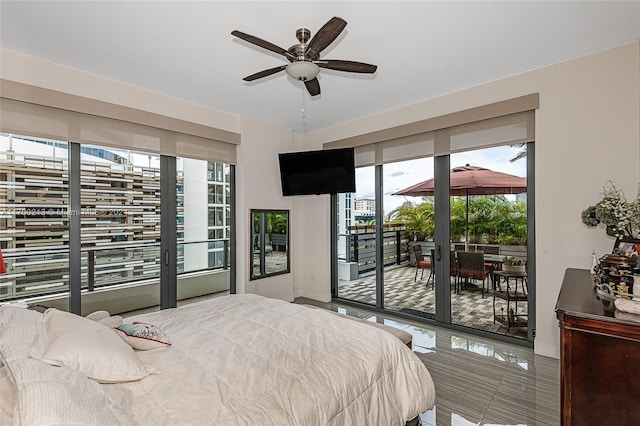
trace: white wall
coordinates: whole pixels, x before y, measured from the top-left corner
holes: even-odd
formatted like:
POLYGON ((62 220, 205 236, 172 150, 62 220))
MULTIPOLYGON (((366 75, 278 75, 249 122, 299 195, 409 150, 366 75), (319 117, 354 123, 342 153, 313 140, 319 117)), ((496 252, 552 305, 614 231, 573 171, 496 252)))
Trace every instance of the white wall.
MULTIPOLYGON (((559 358, 559 331, 554 309, 565 268, 590 268, 592 250, 601 255, 611 251, 614 241, 601 230, 588 228, 582 224, 580 214, 582 210, 598 201, 604 183, 610 179, 631 198, 635 196, 640 178, 640 43, 634 43, 521 74, 444 96, 305 135, 304 142, 310 148, 320 147, 322 143, 479 106, 536 92, 540 93, 540 107, 536 114, 536 253, 537 267, 536 328, 535 353, 559 358)), ((330 283, 313 281, 307 276, 298 273, 297 280, 304 278, 297 288, 300 296, 320 294, 330 283)), ((295 215, 314 215, 326 206, 296 204, 295 215)), ((315 228, 303 231, 311 236, 328 235, 328 230, 315 228)), ((327 260, 315 252, 314 264, 325 265, 327 260)))
MULTIPOLYGON (((293 285, 295 273, 284 274, 251 281, 249 272, 250 262, 250 209, 278 209, 293 210, 293 197, 282 197, 279 170, 278 153, 293 151, 293 135, 291 130, 250 118, 242 117, 240 126, 242 137, 237 153, 238 165, 236 169, 237 219, 237 292, 242 293, 255 293, 271 297, 292 301, 294 297, 293 285)), ((290 239, 291 265, 295 265, 297 244, 290 239)), ((291 234, 295 235, 297 231, 292 226, 296 212, 290 211, 291 234)))

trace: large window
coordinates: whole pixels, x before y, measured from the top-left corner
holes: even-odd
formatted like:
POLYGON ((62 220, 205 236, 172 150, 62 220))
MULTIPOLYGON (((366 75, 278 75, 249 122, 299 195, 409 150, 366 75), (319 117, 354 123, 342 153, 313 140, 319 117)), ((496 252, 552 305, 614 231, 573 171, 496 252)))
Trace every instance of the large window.
POLYGON ((160 198, 163 179, 175 186, 176 238, 178 298, 186 298, 230 291, 230 257, 231 165, 185 158, 169 158, 176 163, 176 176, 161 176, 161 155, 150 153, 84 144, 79 144, 80 162, 69 162, 71 143, 9 134, 0 134, 0 246, 9 272, 0 275, 0 302, 20 300, 69 310, 69 285, 74 276, 70 269, 69 254, 74 245, 70 236, 70 215, 79 215, 80 257, 79 270, 82 314, 105 309, 114 314, 143 308, 158 307, 160 303, 161 268, 168 253, 161 252, 162 203, 160 198), (79 211, 70 210, 70 181, 76 179, 79 183, 79 211))
POLYGON ((497 103, 325 144, 325 149, 354 146, 359 174, 368 176, 357 184, 357 194, 337 194, 336 201, 335 229, 338 233, 332 294, 342 300, 369 304, 413 318, 439 322, 451 327, 463 327, 484 334, 530 344, 535 334, 535 277, 534 198, 529 189, 533 187, 534 153, 534 120, 539 98, 534 94, 497 103), (468 168, 496 172, 476 188, 472 178, 468 186, 458 187, 459 171, 468 168), (499 270, 512 262, 526 263, 525 276, 505 278, 508 272, 499 270), (492 178, 501 172, 512 176, 495 188, 492 178), (374 213, 365 219, 356 212, 365 209, 374 213), (343 224, 348 219, 361 221, 347 229, 343 224), (368 232, 367 236, 353 233, 368 232), (517 280, 518 292, 514 293, 517 280))
POLYGON ((100 309, 112 312, 134 310, 139 305, 156 306, 159 302, 160 254, 160 228, 161 207, 160 198, 160 155, 95 146, 81 145, 81 221, 83 312, 100 309), (94 292, 123 285, 135 285, 137 289, 137 299, 134 304, 125 291, 112 292, 108 301, 94 292))

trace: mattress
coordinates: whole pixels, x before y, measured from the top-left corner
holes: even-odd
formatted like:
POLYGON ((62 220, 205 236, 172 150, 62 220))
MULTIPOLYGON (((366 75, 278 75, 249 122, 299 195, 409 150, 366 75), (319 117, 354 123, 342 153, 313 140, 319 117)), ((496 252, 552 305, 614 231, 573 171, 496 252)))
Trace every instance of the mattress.
POLYGON ((3 400, 13 403, 12 421, 16 424, 45 424, 236 425, 401 425, 433 407, 435 399, 434 384, 426 367, 408 347, 388 332, 340 317, 329 312, 251 294, 225 296, 180 307, 126 318, 125 322, 150 324, 162 330, 170 342, 170 346, 135 352, 135 356, 151 373, 140 379, 118 383, 99 383, 76 369, 64 365, 56 367, 29 356, 43 333, 39 318, 30 314, 29 319, 10 317, 0 308, 0 388, 3 400), (26 331, 19 333, 6 331, 17 325, 26 331))

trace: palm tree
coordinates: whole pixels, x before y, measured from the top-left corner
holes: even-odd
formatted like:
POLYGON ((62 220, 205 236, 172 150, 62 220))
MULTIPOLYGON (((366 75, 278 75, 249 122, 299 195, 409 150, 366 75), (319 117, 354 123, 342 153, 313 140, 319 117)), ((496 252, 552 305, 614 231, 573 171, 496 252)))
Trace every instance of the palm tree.
POLYGON ((521 149, 513 158, 508 161, 512 162, 512 163, 521 159, 526 158, 527 154, 526 143, 518 143, 514 144, 510 144, 509 146, 515 148, 521 148, 521 149))
POLYGON ((395 222, 404 224, 407 237, 411 240, 423 241, 427 238, 433 238, 434 228, 434 207, 432 197, 424 197, 424 202, 419 205, 414 205, 410 202, 406 202, 392 211, 389 215, 390 222, 395 222))

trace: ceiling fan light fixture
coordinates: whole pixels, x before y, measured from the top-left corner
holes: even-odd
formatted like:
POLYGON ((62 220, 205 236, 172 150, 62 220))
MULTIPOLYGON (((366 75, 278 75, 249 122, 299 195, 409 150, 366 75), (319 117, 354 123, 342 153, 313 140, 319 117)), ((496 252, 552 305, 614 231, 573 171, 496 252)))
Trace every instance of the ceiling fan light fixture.
POLYGON ((316 77, 320 70, 320 68, 315 64, 311 62, 307 61, 296 61, 287 65, 286 72, 293 78, 297 80, 304 81, 308 81, 312 80, 316 77))

